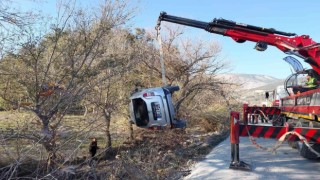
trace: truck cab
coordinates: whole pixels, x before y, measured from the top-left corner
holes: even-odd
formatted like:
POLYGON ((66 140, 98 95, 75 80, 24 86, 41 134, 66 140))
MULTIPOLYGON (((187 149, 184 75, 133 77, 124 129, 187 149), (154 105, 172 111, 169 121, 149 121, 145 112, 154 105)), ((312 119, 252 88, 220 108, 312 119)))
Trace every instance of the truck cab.
POLYGON ((179 86, 166 86, 164 87, 159 87, 137 90, 133 92, 130 98, 129 111, 130 109, 130 121, 137 126, 141 128, 147 128, 160 127, 162 128, 167 126, 171 126, 171 128, 183 128, 187 125, 185 120, 179 120, 175 118, 175 114, 174 107, 172 100, 172 95, 174 92, 179 90, 179 86))
POLYGON ((285 91, 284 85, 279 85, 281 86, 277 86, 275 90, 274 88, 272 95, 273 95, 272 100, 273 98, 272 105, 274 107, 278 107, 280 106, 280 102, 281 98, 283 98, 289 95, 286 90, 285 91))
MULTIPOLYGON (((291 95, 296 94, 300 91, 303 92, 308 91, 306 90, 302 91, 300 90, 303 90, 303 86, 305 85, 306 81, 306 76, 309 75, 316 79, 317 83, 319 84, 320 77, 317 72, 316 72, 312 69, 308 69, 310 70, 305 70, 297 72, 289 76, 285 81, 285 89, 289 95, 290 93, 291 95)), ((312 88, 314 89, 320 87, 316 86, 318 87, 312 88)), ((309 90, 313 90, 311 89, 307 89, 309 90)))

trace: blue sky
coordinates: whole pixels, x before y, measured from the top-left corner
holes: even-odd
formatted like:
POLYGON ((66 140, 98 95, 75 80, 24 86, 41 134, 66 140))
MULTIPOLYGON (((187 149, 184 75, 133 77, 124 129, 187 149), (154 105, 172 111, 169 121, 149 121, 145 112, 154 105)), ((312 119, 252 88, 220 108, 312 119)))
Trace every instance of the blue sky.
MULTIPOLYGON (((208 22, 215 18, 222 18, 247 24, 269 28, 274 28, 280 31, 296 33, 298 35, 309 35, 315 42, 320 42, 320 0, 314 0, 303 1, 293 0, 277 0, 263 1, 243 0, 239 1, 231 0, 228 1, 218 0, 142 0, 132 0, 132 4, 138 7, 138 11, 136 15, 132 20, 132 28, 137 27, 149 29, 155 27, 157 19, 161 11, 164 11, 171 15, 178 16, 208 22)), ((246 42, 242 45, 235 42, 230 38, 215 34, 211 34, 203 30, 189 27, 185 27, 185 32, 190 32, 190 38, 201 37, 208 40, 217 41, 222 45, 222 58, 230 63, 232 67, 230 71, 234 73, 259 74, 268 75, 278 78, 284 79, 291 74, 290 66, 282 59, 287 55, 270 45, 266 51, 260 52, 253 49, 255 44, 252 42, 246 42)), ((42 8, 45 13, 54 12, 55 4, 55 0, 48 0, 47 3, 41 3, 38 7, 42 8)), ((81 0, 80 3, 85 4, 99 2, 92 0, 81 0)), ((303 64, 305 68, 309 68, 309 65, 303 64)))

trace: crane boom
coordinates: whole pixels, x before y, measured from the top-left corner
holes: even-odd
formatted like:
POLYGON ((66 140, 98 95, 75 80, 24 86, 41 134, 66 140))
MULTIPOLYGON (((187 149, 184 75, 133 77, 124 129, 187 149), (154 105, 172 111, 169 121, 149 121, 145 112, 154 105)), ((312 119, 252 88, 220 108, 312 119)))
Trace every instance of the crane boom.
MULTIPOLYGON (((291 135, 287 138, 292 147, 299 147, 300 155, 308 159, 318 159, 320 155, 320 123, 320 103, 319 99, 320 87, 314 83, 312 87, 306 88, 300 87, 299 80, 307 74, 312 76, 313 81, 320 81, 320 44, 315 42, 307 35, 297 35, 294 33, 285 32, 274 29, 255 26, 222 19, 214 19, 210 22, 205 22, 169 15, 163 11, 159 17, 157 27, 159 38, 161 21, 165 21, 178 24, 202 29, 212 33, 230 37, 238 43, 242 43, 248 41, 256 42, 255 49, 262 51, 266 50, 268 45, 275 46, 280 50, 287 54, 292 54, 302 58, 313 68, 306 70, 298 62, 290 58, 284 59, 293 65, 297 72, 292 74, 285 80, 284 88, 288 93, 289 96, 279 98, 277 106, 271 107, 261 107, 253 106, 249 107, 247 103, 243 105, 243 123, 242 128, 245 131, 238 133, 241 131, 241 124, 239 129, 231 132, 243 136, 249 134, 254 134, 258 137, 273 138, 269 135, 274 134, 276 138, 282 136, 280 132, 286 131, 290 128, 297 126, 297 135, 291 135), (259 115, 258 110, 265 115, 272 116, 272 126, 266 126, 256 125, 251 123, 251 129, 256 132, 248 132, 248 115, 259 115), (300 145, 303 135, 306 141, 300 145), (285 128, 281 130, 275 130, 275 128, 285 128)), ((233 119, 239 119, 239 113, 232 112, 233 119)), ((235 166, 231 165, 232 168, 241 168, 241 165, 235 166)), ((235 129, 236 126, 231 126, 231 129, 235 129)), ((236 124, 231 121, 231 125, 236 124)))
POLYGON ((315 42, 307 35, 301 35, 299 36, 294 33, 290 33, 281 31, 271 28, 267 28, 250 25, 234 22, 229 20, 221 19, 214 19, 210 22, 205 22, 169 15, 165 12, 161 12, 157 22, 160 27, 161 21, 165 21, 182 25, 190 26, 208 31, 208 32, 230 37, 238 43, 242 43, 246 41, 251 41, 257 43, 255 47, 258 51, 263 51, 267 49, 267 45, 275 46, 282 51, 289 54, 294 54, 302 58, 320 75, 320 44, 315 42))

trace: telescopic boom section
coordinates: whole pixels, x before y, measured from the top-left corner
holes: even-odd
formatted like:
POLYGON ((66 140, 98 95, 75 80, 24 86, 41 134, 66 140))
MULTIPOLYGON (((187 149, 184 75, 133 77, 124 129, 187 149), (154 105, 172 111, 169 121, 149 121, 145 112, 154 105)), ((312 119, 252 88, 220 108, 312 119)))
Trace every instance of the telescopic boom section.
POLYGON ((207 31, 211 33, 219 34, 230 37, 237 42, 241 43, 247 41, 257 42, 256 49, 262 51, 264 51, 267 47, 267 45, 271 45, 276 47, 282 51, 288 53, 293 53, 303 58, 304 58, 305 62, 309 63, 314 70, 320 75, 320 44, 315 42, 307 35, 296 36, 296 33, 290 33, 276 30, 272 28, 266 28, 239 23, 223 19, 215 19, 211 22, 204 22, 180 17, 169 15, 165 12, 161 12, 158 21, 158 26, 160 26, 161 21, 165 21, 182 25, 184 25, 202 29, 207 31))

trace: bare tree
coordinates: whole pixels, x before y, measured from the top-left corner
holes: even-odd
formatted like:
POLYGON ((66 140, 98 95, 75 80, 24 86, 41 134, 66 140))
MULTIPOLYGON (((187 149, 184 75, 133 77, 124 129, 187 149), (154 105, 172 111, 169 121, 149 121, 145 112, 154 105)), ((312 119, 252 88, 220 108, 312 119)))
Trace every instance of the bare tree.
POLYGON ((114 58, 107 62, 111 64, 104 72, 99 74, 99 78, 104 78, 109 77, 104 81, 97 82, 95 88, 87 99, 94 104, 100 111, 103 115, 106 125, 106 148, 111 148, 112 144, 111 142, 110 125, 111 120, 114 113, 121 114, 127 108, 127 104, 130 91, 130 80, 129 75, 132 69, 136 64, 139 59, 141 54, 138 52, 137 39, 131 37, 133 36, 129 31, 118 29, 108 36, 105 37, 107 43, 103 44, 109 49, 105 53, 106 57, 110 57, 114 58))
MULTIPOLYGON (((183 37, 184 31, 180 28, 170 27, 166 26, 161 30, 162 38, 162 42, 166 72, 166 77, 169 85, 174 84, 179 85, 181 90, 176 93, 175 110, 181 114, 184 114, 181 112, 187 112, 188 107, 195 109, 195 102, 200 98, 206 95, 212 96, 212 94, 218 94, 220 97, 220 91, 223 91, 223 86, 229 84, 217 77, 217 75, 227 69, 227 65, 223 59, 219 55, 222 48, 215 42, 208 42, 201 40, 197 40, 183 37), (183 110, 180 109, 184 106, 183 110)), ((151 67, 152 62, 146 62, 146 65, 153 69, 159 75, 161 72, 159 64, 159 60, 157 64, 151 67)), ((203 106, 206 103, 202 102, 203 106)))
POLYGON ((23 37, 24 31, 26 29, 36 22, 37 19, 40 18, 39 14, 29 11, 23 11, 19 9, 14 5, 15 1, 9 0, 2 0, 0 3, 0 58, 1 58, 6 54, 10 52, 14 52, 17 48, 18 42, 20 42, 23 37))
MULTIPOLYGON (((29 138, 37 138, 44 147, 48 153, 48 168, 54 168, 59 148, 57 145, 57 133, 65 115, 71 107, 75 106, 81 102, 87 94, 93 91, 94 87, 116 75, 117 73, 112 71, 119 66, 123 66, 122 62, 123 58, 107 53, 109 47, 104 45, 108 41, 107 37, 115 27, 119 27, 125 23, 130 19, 132 11, 127 6, 127 1, 106 1, 99 7, 91 11, 76 8, 74 1, 62 3, 59 10, 59 15, 55 23, 51 23, 49 29, 46 22, 40 26, 38 24, 39 29, 31 28, 25 31, 26 40, 19 52, 6 55, 7 60, 15 60, 9 67, 2 67, 7 73, 7 80, 11 80, 9 84, 15 84, 19 86, 19 90, 32 105, 25 108, 34 112, 41 122, 42 127, 41 134, 33 135, 29 138), (100 75, 108 70, 112 72, 104 76, 100 75)), ((5 85, 2 92, 8 91, 13 86, 5 85)), ((2 94, 3 99, 9 99, 6 94, 2 94)))
POLYGON ((30 24, 33 23, 35 16, 36 15, 31 12, 24 12, 13 7, 16 7, 12 5, 15 2, 7 0, 4 0, 0 2, 0 26, 2 26, 2 28, 8 28, 8 25, 11 25, 16 26, 22 28, 25 26, 30 24))

